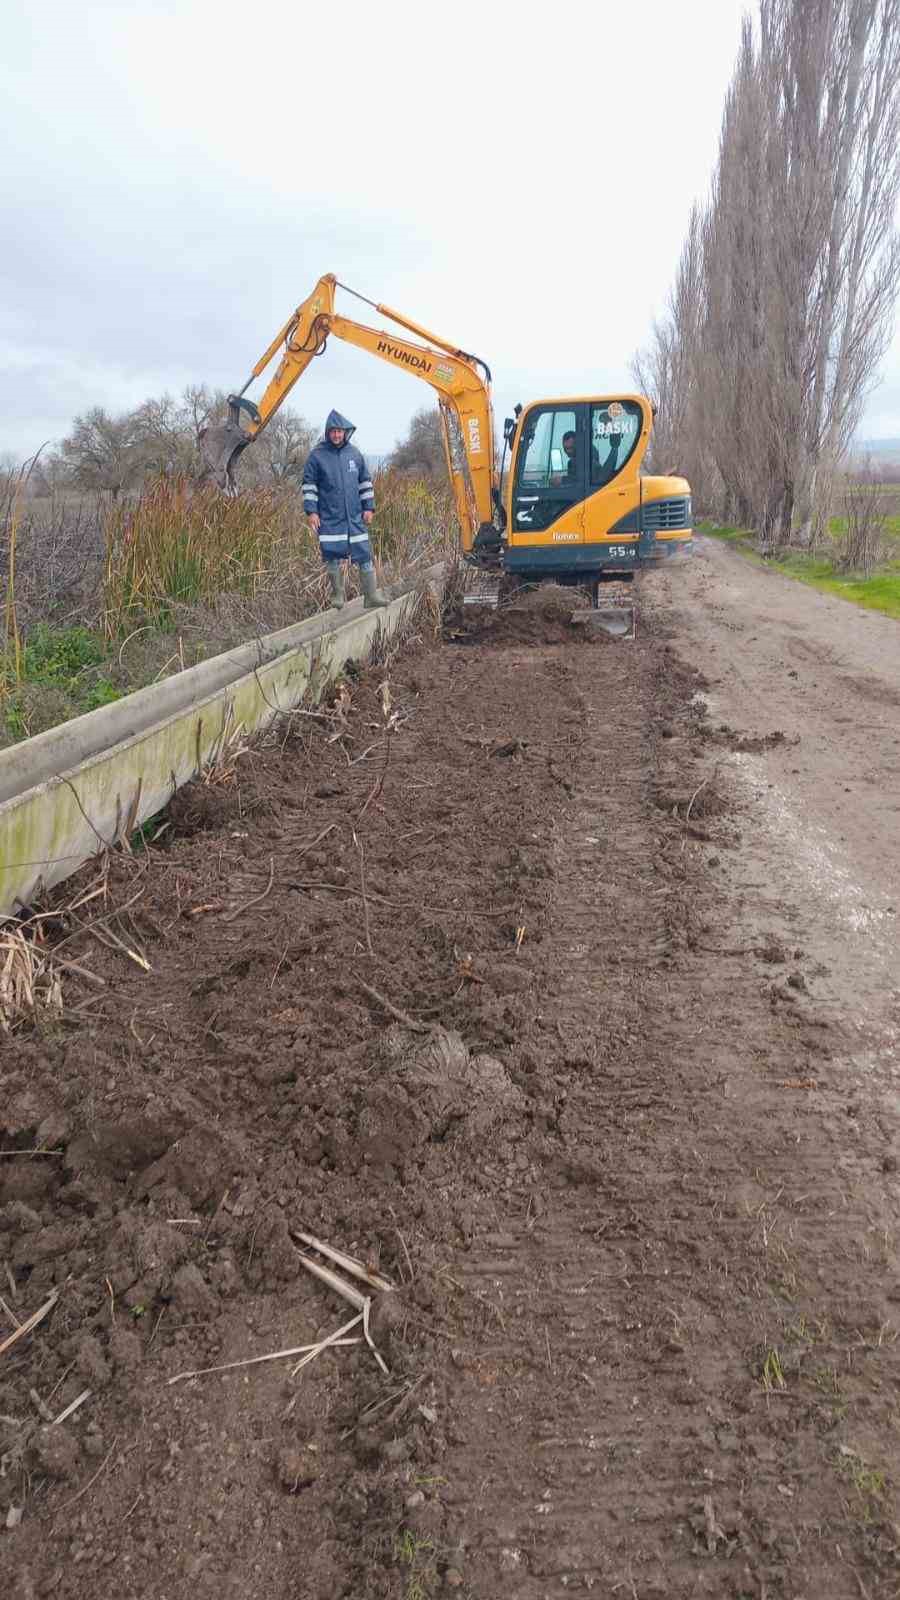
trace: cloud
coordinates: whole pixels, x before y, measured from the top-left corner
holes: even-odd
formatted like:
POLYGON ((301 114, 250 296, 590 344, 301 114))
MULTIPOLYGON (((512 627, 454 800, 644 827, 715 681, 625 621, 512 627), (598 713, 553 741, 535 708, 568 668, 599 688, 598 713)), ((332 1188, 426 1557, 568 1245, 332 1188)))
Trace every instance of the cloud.
MULTIPOLYGON (((459 19, 411 0, 387 0, 377 11, 350 0, 326 24, 285 0, 251 10, 240 0, 89 0, 84 6, 7 0, 0 80, 4 150, 0 197, 8 224, 0 264, 0 359, 15 372, 0 402, 0 448, 26 453, 93 402, 113 410, 189 382, 240 387, 256 357, 325 270, 483 354, 494 370, 498 413, 539 395, 631 387, 627 363, 665 303, 692 202, 707 188, 745 0, 693 7, 644 0, 640 8, 572 0, 558 16, 532 4, 483 6, 459 19)), ((316 420, 334 404, 355 418, 368 449, 387 450, 430 394, 423 386, 333 342, 294 391, 297 407, 316 420)), ((892 383, 900 383, 898 346, 884 366, 892 383)), ((881 391, 867 414, 867 431, 886 401, 881 391)))

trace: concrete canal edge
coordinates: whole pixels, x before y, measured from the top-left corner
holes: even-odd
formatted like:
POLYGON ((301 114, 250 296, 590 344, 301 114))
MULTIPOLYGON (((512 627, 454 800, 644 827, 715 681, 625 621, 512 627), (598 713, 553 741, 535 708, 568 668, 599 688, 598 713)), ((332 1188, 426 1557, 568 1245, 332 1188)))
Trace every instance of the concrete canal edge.
POLYGON ((314 703, 350 660, 366 660, 377 641, 397 635, 415 616, 426 589, 439 599, 444 567, 435 565, 397 593, 386 609, 366 612, 357 600, 340 612, 329 611, 231 651, 0 752, 0 916, 13 915, 101 851, 116 846, 167 804, 176 790, 203 771, 236 733, 251 734, 304 701, 314 703))

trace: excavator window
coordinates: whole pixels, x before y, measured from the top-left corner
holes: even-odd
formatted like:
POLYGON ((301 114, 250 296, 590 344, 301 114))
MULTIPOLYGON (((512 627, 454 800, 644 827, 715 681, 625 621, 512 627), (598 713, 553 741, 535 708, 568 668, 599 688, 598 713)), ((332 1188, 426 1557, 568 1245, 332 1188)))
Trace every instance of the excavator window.
POLYGON ((513 511, 513 528, 524 532, 544 530, 574 505, 584 500, 587 492, 587 407, 580 403, 555 406, 538 406, 527 413, 518 450, 513 511))
POLYGON ((575 470, 577 433, 575 411, 558 409, 539 411, 531 427, 531 418, 526 426, 521 484, 530 488, 547 488, 575 470))
POLYGON ((628 462, 640 438, 642 422, 641 408, 635 401, 612 401, 592 405, 590 418, 591 460, 590 480, 592 489, 603 487, 617 475, 628 462))

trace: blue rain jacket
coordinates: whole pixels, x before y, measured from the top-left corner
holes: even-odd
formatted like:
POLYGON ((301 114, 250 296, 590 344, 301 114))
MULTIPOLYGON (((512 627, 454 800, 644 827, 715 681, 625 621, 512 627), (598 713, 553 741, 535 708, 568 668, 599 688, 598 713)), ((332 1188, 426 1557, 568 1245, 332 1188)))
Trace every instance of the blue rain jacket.
POLYGON ((350 441, 356 426, 333 408, 326 419, 324 436, 317 444, 306 462, 303 474, 303 503, 306 514, 317 513, 320 519, 319 538, 323 560, 368 557, 368 534, 362 519, 363 512, 375 510, 375 497, 372 479, 363 455, 350 441), (345 441, 339 448, 330 443, 327 436, 330 428, 345 429, 345 441))

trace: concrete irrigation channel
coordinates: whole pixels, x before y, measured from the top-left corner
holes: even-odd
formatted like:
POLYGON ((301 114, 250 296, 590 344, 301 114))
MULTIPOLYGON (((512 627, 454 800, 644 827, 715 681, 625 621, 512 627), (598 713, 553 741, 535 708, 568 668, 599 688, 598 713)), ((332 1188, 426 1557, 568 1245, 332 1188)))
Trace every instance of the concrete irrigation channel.
POLYGON ((378 635, 391 636, 403 627, 425 584, 437 593, 443 570, 437 566, 395 597, 386 611, 364 612, 361 601, 263 637, 0 752, 0 916, 32 904, 37 894, 69 877, 93 854, 121 843, 168 802, 174 793, 220 754, 231 738, 254 733, 305 698, 313 704, 349 659, 364 659, 378 635))
POLYGON ((312 714, 289 718, 173 795, 162 836, 137 853, 108 851, 98 897, 72 911, 101 873, 94 861, 50 897, 45 952, 66 958, 60 1005, 0 1039, 0 1588, 14 1600, 442 1600, 560 1600, 571 1593, 657 1600, 889 1600, 900 1580, 896 1400, 900 1378, 896 950, 883 935, 900 888, 882 859, 883 908, 862 867, 886 788, 834 777, 837 746, 866 776, 895 764, 892 665, 863 625, 723 550, 646 585, 635 641, 586 636, 548 596, 414 630, 390 662, 348 673, 312 714))

